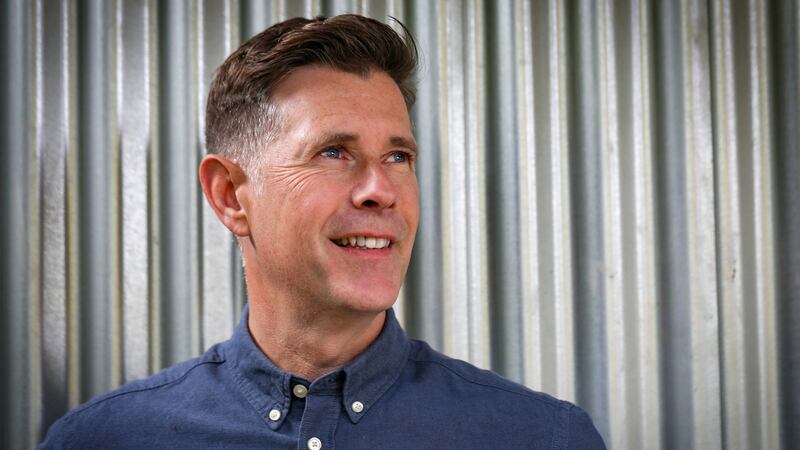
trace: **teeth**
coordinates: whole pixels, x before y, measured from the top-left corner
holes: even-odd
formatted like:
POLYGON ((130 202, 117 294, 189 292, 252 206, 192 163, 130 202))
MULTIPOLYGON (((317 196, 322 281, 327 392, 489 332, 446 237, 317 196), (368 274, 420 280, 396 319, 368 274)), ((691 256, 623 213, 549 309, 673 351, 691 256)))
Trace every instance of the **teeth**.
POLYGON ((351 237, 341 238, 335 241, 338 245, 373 249, 380 249, 388 247, 390 243, 390 240, 385 238, 378 238, 362 236, 355 236, 351 237))

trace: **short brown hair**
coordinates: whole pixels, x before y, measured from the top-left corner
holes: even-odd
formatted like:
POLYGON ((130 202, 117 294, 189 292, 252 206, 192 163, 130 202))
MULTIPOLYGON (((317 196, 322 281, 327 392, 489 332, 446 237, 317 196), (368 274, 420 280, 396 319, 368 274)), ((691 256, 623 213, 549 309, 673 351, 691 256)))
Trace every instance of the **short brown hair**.
POLYGON ((294 18, 274 25, 251 38, 230 55, 217 70, 208 95, 206 113, 206 146, 208 152, 220 154, 247 167, 274 135, 279 127, 279 115, 275 106, 270 100, 272 93, 278 84, 295 70, 305 66, 324 66, 367 77, 374 70, 385 72, 398 86, 409 109, 415 99, 415 87, 411 78, 416 69, 418 54, 414 39, 403 24, 397 21, 404 31, 403 38, 389 26, 377 20, 357 15, 341 15, 329 18, 318 17, 314 19, 294 18))

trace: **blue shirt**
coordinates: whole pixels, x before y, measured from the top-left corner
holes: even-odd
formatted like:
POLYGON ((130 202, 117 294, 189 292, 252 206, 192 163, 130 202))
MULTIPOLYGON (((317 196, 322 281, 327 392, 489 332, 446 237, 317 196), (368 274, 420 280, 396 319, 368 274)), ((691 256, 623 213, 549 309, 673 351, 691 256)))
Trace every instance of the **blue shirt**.
POLYGON ((200 357, 169 368, 149 378, 133 382, 83 404, 52 425, 41 448, 188 448, 367 449, 474 448, 597 449, 606 448, 587 413, 570 403, 528 389, 492 373, 434 351, 426 343, 408 338, 389 309, 383 329, 378 338, 351 363, 312 382, 276 368, 255 345, 247 329, 247 308, 230 341, 215 345, 200 357))

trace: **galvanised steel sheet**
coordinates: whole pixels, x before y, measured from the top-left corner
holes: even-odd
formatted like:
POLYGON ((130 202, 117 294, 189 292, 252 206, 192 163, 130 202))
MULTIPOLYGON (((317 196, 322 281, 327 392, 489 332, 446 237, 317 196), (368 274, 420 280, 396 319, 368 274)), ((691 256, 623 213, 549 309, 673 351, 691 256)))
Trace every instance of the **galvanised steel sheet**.
POLYGON ((633 0, 296 1, 5 0, 0 13, 0 194, 0 281, 1 353, 0 420, 2 448, 32 448, 55 419, 90 397, 194 355, 228 336, 247 299, 237 245, 204 203, 196 178, 196 165, 203 154, 204 98, 215 69, 243 40, 285 17, 355 12, 386 20, 394 16, 409 26, 421 49, 418 101, 412 112, 420 153, 421 222, 414 257, 396 308, 407 331, 445 352, 588 408, 610 448, 792 448, 800 443, 800 213, 800 5, 797 1, 727 0, 656 2, 633 0))

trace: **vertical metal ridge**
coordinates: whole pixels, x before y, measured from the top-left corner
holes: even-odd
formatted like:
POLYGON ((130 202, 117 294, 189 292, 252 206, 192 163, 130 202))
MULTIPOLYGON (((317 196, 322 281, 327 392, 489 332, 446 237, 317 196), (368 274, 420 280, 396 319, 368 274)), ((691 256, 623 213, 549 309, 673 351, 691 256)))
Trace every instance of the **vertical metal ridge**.
POLYGON ((519 196, 517 132, 514 128, 517 124, 515 98, 516 72, 513 6, 508 2, 487 2, 485 10, 487 26, 486 46, 490 48, 501 48, 505 51, 486 52, 486 106, 493 114, 487 115, 486 128, 486 203, 495 206, 492 214, 487 216, 486 237, 492 244, 488 246, 487 270, 489 279, 489 294, 492 299, 489 310, 491 324, 491 368, 512 380, 521 381, 523 377, 522 369, 523 365, 521 285, 519 212, 516 206, 519 196))
POLYGON ((196 182, 197 150, 198 146, 195 120, 196 97, 192 94, 198 89, 192 61, 197 55, 193 34, 196 30, 196 12, 192 3, 184 1, 160 5, 159 16, 161 23, 170 25, 159 37, 159 82, 162 86, 159 96, 161 126, 159 138, 162 149, 159 155, 161 202, 161 269, 162 273, 161 290, 163 345, 162 364, 170 365, 196 354, 200 350, 199 285, 199 231, 198 210, 200 198, 196 182))
POLYGON ((42 379, 42 321, 44 283, 45 279, 44 240, 44 182, 42 120, 43 109, 42 98, 43 77, 40 68, 42 64, 42 41, 41 37, 42 23, 41 5, 34 2, 29 8, 30 39, 28 43, 29 60, 28 69, 34 73, 30 83, 27 114, 29 143, 27 151, 28 165, 27 175, 30 188, 29 199, 28 249, 29 255, 28 268, 31 301, 29 305, 27 329, 29 369, 27 400, 28 407, 24 409, 29 428, 27 439, 29 445, 34 446, 38 440, 41 413, 42 379))
POLYGON ((607 434, 610 438, 609 446, 613 448, 629 448, 630 435, 637 427, 639 416, 630 414, 628 387, 632 385, 630 378, 633 374, 625 370, 629 352, 635 352, 636 341, 627 338, 628 332, 625 319, 627 303, 624 292, 629 277, 624 269, 623 228, 625 224, 623 215, 627 208, 626 199, 622 198, 622 138, 619 125, 620 114, 618 72, 623 67, 618 67, 617 42, 615 34, 615 25, 616 8, 614 2, 605 1, 598 3, 597 24, 599 71, 599 114, 601 194, 604 207, 602 216, 604 267, 602 275, 604 279, 605 315, 605 341, 607 389, 607 421, 595 420, 598 427, 606 422, 608 429, 607 434))
POLYGON ((40 224, 34 222, 38 190, 36 173, 38 160, 31 167, 31 162, 35 157, 35 100, 36 88, 27 74, 35 73, 35 8, 30 2, 10 1, 0 5, 2 29, 0 36, 0 58, 4 67, 0 76, 0 121, 0 143, 3 147, 0 156, 2 174, 0 200, 4 212, 0 221, 0 248, 5 259, 0 267, 0 292, 3 296, 0 307, 4 317, 0 345, 3 357, 14 362, 4 384, 8 386, 3 392, 0 431, 0 444, 22 448, 29 446, 37 430, 31 420, 35 405, 31 405, 31 396, 35 391, 28 376, 35 367, 34 359, 37 349, 31 347, 32 302, 38 301, 37 273, 36 234, 40 224))
POLYGON ((44 8, 39 0, 36 4, 37 30, 37 82, 40 86, 36 95, 38 106, 37 133, 41 136, 38 144, 41 170, 42 195, 40 199, 42 210, 40 220, 42 266, 41 317, 42 327, 39 331, 41 339, 40 359, 46 378, 40 377, 35 382, 41 384, 41 402, 49 406, 42 411, 42 421, 48 424, 68 410, 68 368, 67 360, 69 356, 67 334, 68 286, 67 269, 67 192, 68 120, 67 60, 67 8, 63 2, 44 8), (45 67, 44 61, 54 61, 45 67))
POLYGON ((148 144, 151 125, 150 114, 150 66, 148 46, 150 29, 148 21, 148 3, 144 0, 118 3, 119 27, 119 85, 117 90, 119 111, 122 170, 121 176, 122 236, 123 247, 122 312, 123 363, 122 378, 127 381, 143 377, 150 373, 149 325, 150 279, 149 273, 148 247, 131 243, 149 242, 151 238, 148 225, 148 174, 150 166, 148 162, 148 144))
MULTIPOLYGON (((206 12, 206 7, 214 7, 201 1, 194 4, 195 15, 193 35, 191 41, 194 48, 195 56, 192 62, 194 84, 198 87, 191 93, 196 97, 197 107, 193 110, 194 116, 193 121, 198 123, 194 130, 196 143, 193 150, 199 165, 205 153, 205 140, 203 133, 205 126, 202 104, 209 84, 205 80, 207 76, 206 67, 206 53, 207 49, 206 40, 206 20, 211 17, 206 12)), ((197 301, 198 315, 198 347, 202 350, 206 349, 205 342, 206 335, 209 331, 207 314, 212 307, 208 301, 213 293, 207 292, 207 287, 213 288, 215 286, 209 286, 207 269, 209 261, 207 249, 208 225, 214 223, 207 220, 209 205, 204 200, 204 194, 199 188, 196 202, 198 221, 197 227, 198 237, 197 241, 199 270, 198 271, 198 297, 197 301)), ((224 1, 217 3, 217 6, 224 5, 224 1)), ((197 177, 198 170, 195 169, 195 181, 197 177)), ((219 300, 224 301, 224 296, 219 300)))
POLYGON ((65 73, 66 121, 66 182, 67 268, 67 328, 68 404, 70 408, 77 406, 81 401, 82 384, 81 379, 83 372, 81 361, 81 350, 80 316, 82 311, 80 289, 80 218, 79 163, 80 152, 79 117, 80 101, 79 97, 78 52, 79 46, 78 33, 72 33, 68 31, 77 29, 78 19, 78 7, 76 2, 65 2, 65 14, 64 21, 65 33, 63 47, 66 56, 62 66, 65 73))
POLYGON ((557 396, 570 400, 575 400, 575 347, 573 313, 573 286, 575 269, 572 254, 573 239, 570 231, 572 227, 571 211, 572 205, 569 179, 570 161, 569 152, 570 140, 569 136, 566 55, 566 25, 564 4, 556 0, 550 0, 548 12, 548 33, 551 37, 548 56, 549 70, 549 89, 553 91, 549 107, 550 130, 548 147, 552 150, 550 165, 550 178, 552 226, 550 230, 552 242, 552 256, 553 297, 551 338, 553 343, 550 363, 555 370, 550 373, 550 387, 557 396))
POLYGON ((484 10, 483 0, 471 0, 467 5, 466 22, 468 40, 465 58, 467 96, 465 104, 465 121, 467 144, 467 213, 466 217, 468 250, 469 310, 469 356, 467 360, 481 367, 489 367, 491 359, 487 261, 488 254, 486 238, 487 223, 485 177, 486 140, 484 131, 486 122, 485 107, 486 84, 484 71, 485 63, 485 25, 481 14, 475 12, 484 10))
MULTIPOLYGON (((687 260, 689 273, 717 274, 716 259, 714 202, 714 175, 710 93, 711 82, 710 77, 706 5, 698 1, 689 1, 684 6, 681 18, 681 34, 683 50, 682 66, 684 71, 684 131, 687 204, 688 249, 687 260)), ((689 276, 689 320, 692 392, 691 404, 694 414, 692 443, 695 448, 709 449, 721 447, 721 426, 719 402, 708 402, 709 398, 720 399, 719 364, 719 325, 716 284, 706 282, 695 276, 689 276)))
MULTIPOLYGON (((162 349, 162 330, 161 323, 163 318, 162 305, 162 266, 161 259, 163 234, 160 214, 162 203, 160 195, 161 188, 159 163, 162 150, 160 143, 160 126, 151 126, 147 135, 147 157, 148 233, 149 239, 147 245, 148 256, 149 300, 148 316, 149 366, 154 373, 163 367, 164 353, 162 349)), ((159 20, 159 12, 156 0, 145 0, 148 2, 145 11, 147 27, 146 44, 149 87, 149 116, 152 124, 159 124, 162 116, 160 109, 162 90, 159 86, 161 63, 159 53, 159 43, 162 32, 159 20)))
POLYGON ((653 162, 656 205, 657 265, 659 271, 656 281, 660 301, 659 328, 659 390, 663 401, 662 420, 662 432, 663 446, 667 448, 693 448, 694 412, 692 406, 691 334, 687 325, 690 320, 689 305, 691 298, 688 288, 690 275, 686 262, 687 247, 686 202, 687 196, 685 179, 684 108, 684 33, 682 21, 682 3, 659 2, 653 11, 654 61, 654 77, 653 154, 655 158, 653 162))
POLYGON ((631 145, 633 180, 633 225, 635 240, 634 256, 630 258, 637 281, 625 298, 635 304, 635 313, 629 324, 638 345, 638 351, 628 367, 635 367, 633 377, 639 384, 635 390, 637 410, 641 419, 640 426, 631 443, 632 448, 647 446, 655 450, 662 447, 662 402, 660 388, 660 371, 658 354, 659 320, 659 298, 657 286, 656 209, 653 205, 656 200, 654 179, 653 110, 653 87, 651 69, 653 65, 653 42, 651 12, 648 2, 632 0, 630 13, 631 33, 631 70, 632 86, 630 103, 631 113, 631 145))
POLYGON ((608 393, 605 388, 608 382, 608 356, 606 344, 608 299, 606 293, 606 272, 613 269, 605 266, 606 237, 608 224, 604 222, 604 211, 608 206, 604 197, 604 158, 608 148, 602 128, 604 119, 602 105, 604 82, 601 65, 602 47, 597 38, 602 39, 602 16, 600 4, 590 1, 579 1, 568 8, 567 25, 576 31, 569 39, 569 95, 567 115, 570 125, 568 154, 570 158, 569 177, 573 223, 570 229, 573 238, 571 251, 574 257, 575 270, 573 300, 575 306, 573 320, 577 331, 575 335, 576 401, 594 416, 597 426, 604 431, 608 429, 608 393))
MULTIPOLYGON (((7 214, 11 216, 9 229, 15 235, 8 237, 13 240, 8 253, 17 267, 10 270, 11 295, 34 296, 39 293, 39 278, 40 260, 36 253, 38 249, 36 231, 39 226, 37 206, 38 194, 38 181, 35 154, 36 137, 31 126, 35 121, 36 107, 30 96, 36 94, 36 85, 23 78, 25 73, 35 67, 31 53, 36 37, 29 31, 33 24, 33 9, 28 3, 20 3, 12 6, 11 17, 18 22, 7 24, 17 38, 16 42, 9 35, 8 49, 11 71, 9 79, 23 85, 18 92, 8 92, 7 100, 15 111, 8 110, 9 115, 17 115, 7 130, 9 142, 4 142, 4 151, 17 150, 18 154, 12 157, 9 166, 17 172, 7 174, 6 179, 11 181, 5 189, 11 191, 7 214)), ((9 342, 11 355, 17 358, 26 370, 35 370, 35 342, 31 342, 35 307, 29 303, 22 303, 12 311, 13 322, 7 324, 11 334, 9 342)), ((30 441, 35 432, 31 422, 36 407, 29 402, 36 389, 28 378, 17 378, 18 388, 11 395, 7 419, 11 424, 23 427, 24 432, 16 442, 21 446, 30 441), (18 405, 23 405, 19 409, 11 410, 18 405)), ((14 86, 8 85, 3 88, 13 90, 14 86)))
POLYGON ((756 327, 758 362, 757 392, 751 395, 758 400, 759 421, 751 424, 757 437, 754 447, 769 448, 783 448, 780 430, 778 360, 779 362, 777 333, 778 325, 776 287, 774 281, 776 253, 775 248, 775 206, 773 200, 774 180, 772 150, 774 143, 771 128, 773 121, 770 112, 774 100, 770 97, 767 85, 770 75, 767 53, 767 4, 762 0, 750 0, 749 5, 749 37, 750 85, 753 150, 753 169, 754 229, 753 238, 755 271, 754 288, 757 305, 756 327))
POLYGON ((541 366, 543 346, 542 331, 542 298, 539 294, 540 286, 539 277, 538 212, 537 169, 539 162, 536 148, 537 130, 535 104, 536 98, 534 81, 539 79, 534 73, 534 65, 540 66, 535 62, 534 54, 532 5, 526 1, 515 1, 515 38, 519 44, 516 48, 516 59, 518 63, 516 82, 517 98, 516 111, 518 119, 517 127, 519 147, 518 164, 520 192, 519 198, 520 210, 520 229, 521 299, 523 343, 523 382, 535 389, 542 389, 542 370, 541 366))
POLYGON ((78 243, 81 268, 78 272, 81 318, 80 331, 82 347, 92 350, 82 352, 81 399, 86 400, 105 391, 116 384, 119 351, 115 336, 118 323, 114 316, 119 300, 116 279, 116 199, 114 161, 117 147, 115 115, 113 105, 113 29, 108 26, 111 18, 112 4, 87 1, 78 4, 78 24, 88 31, 78 37, 78 92, 80 104, 78 130, 79 145, 78 168, 84 175, 77 179, 80 198, 78 202, 78 243), (105 126, 94 126, 102 122, 105 126))
POLYGON ((800 331, 797 325, 800 321, 800 247, 800 211, 796 206, 800 200, 800 106, 800 5, 797 1, 785 0, 769 3, 769 70, 775 71, 771 74, 769 92, 773 101, 770 110, 772 121, 768 129, 774 133, 771 150, 775 181, 774 195, 776 218, 775 232, 777 309, 779 342, 779 389, 781 422, 780 427, 781 438, 786 448, 794 447, 800 440, 800 385, 797 381, 800 377, 800 331))
POLYGON ((190 157, 186 163, 185 173, 187 184, 191 187, 188 190, 189 216, 192 234, 189 248, 191 267, 191 282, 194 294, 189 300, 191 340, 189 344, 189 356, 198 354, 204 350, 202 339, 202 313, 203 309, 202 282, 202 269, 203 264, 202 253, 203 226, 202 217, 202 211, 205 206, 205 200, 198 181, 197 168, 204 152, 204 140, 200 128, 204 123, 197 121, 200 114, 200 97, 205 94, 200 94, 202 72, 198 61, 202 60, 202 51, 198 37, 203 25, 201 21, 200 11, 202 7, 202 2, 191 2, 189 11, 190 23, 187 43, 189 58, 187 62, 188 70, 189 90, 188 94, 190 99, 187 118, 189 124, 186 134, 190 150, 186 152, 190 157))
POLYGON ((119 49, 121 34, 118 0, 109 1, 107 21, 111 23, 108 32, 110 36, 108 44, 108 73, 109 85, 107 99, 109 103, 107 109, 110 113, 107 119, 109 123, 109 145, 108 149, 111 153, 109 164, 110 176, 110 224, 111 230, 109 238, 110 243, 109 256, 111 266, 110 287, 110 301, 111 305, 109 314, 111 355, 110 360, 110 378, 111 386, 121 385, 123 378, 123 342, 122 338, 123 324, 122 311, 123 307, 122 264, 123 260, 122 249, 122 182, 120 116, 119 93, 121 72, 119 49))
POLYGON ((464 216, 466 199, 464 198, 465 176, 466 169, 461 151, 466 145, 464 118, 464 104, 463 58, 461 44, 463 37, 463 29, 462 18, 452 2, 443 2, 440 7, 439 28, 444 31, 439 43, 440 53, 439 65, 441 75, 440 90, 448 94, 440 103, 440 113, 442 128, 442 137, 440 148, 443 171, 441 188, 442 194, 442 245, 444 253, 443 258, 443 305, 444 351, 450 352, 463 358, 467 356, 467 350, 455 346, 464 342, 467 334, 462 325, 466 322, 467 306, 467 280, 465 267, 459 267, 467 262, 466 231, 460 219, 464 216))
POLYGON ((736 84, 734 65, 732 21, 730 1, 717 1, 712 4, 713 22, 718 28, 713 35, 712 53, 714 84, 714 142, 715 152, 718 236, 717 240, 719 248, 717 282, 719 286, 720 334, 724 365, 721 378, 722 389, 725 394, 723 398, 722 445, 727 446, 744 445, 749 442, 748 412, 746 394, 747 379, 744 366, 748 356, 744 353, 745 327, 742 318, 746 316, 743 301, 744 296, 742 263, 743 259, 740 221, 739 162, 738 158, 739 146, 737 133, 736 84))

